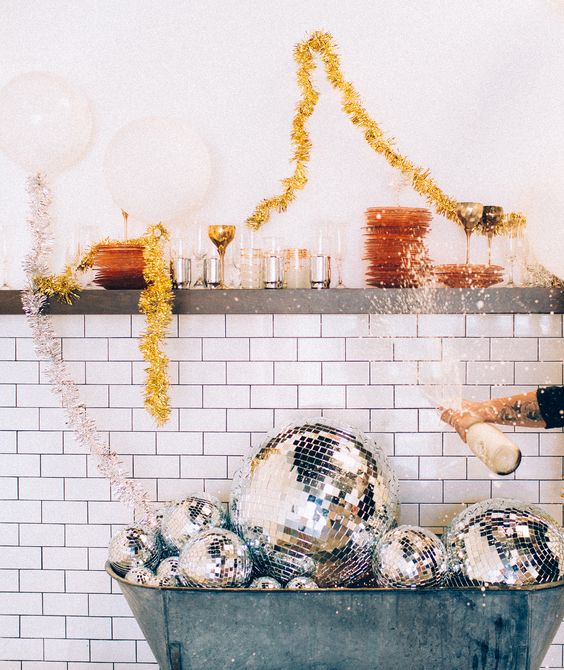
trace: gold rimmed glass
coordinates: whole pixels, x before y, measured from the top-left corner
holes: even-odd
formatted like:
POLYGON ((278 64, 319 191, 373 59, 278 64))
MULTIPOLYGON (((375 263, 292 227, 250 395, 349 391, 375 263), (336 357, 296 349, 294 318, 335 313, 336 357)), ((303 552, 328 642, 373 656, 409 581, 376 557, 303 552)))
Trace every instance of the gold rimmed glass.
POLYGON ((488 205, 483 208, 482 222, 483 226, 486 233, 488 245, 488 265, 491 265, 492 259, 492 241, 497 229, 504 219, 504 212, 503 208, 499 206, 488 205))
POLYGON ((225 254, 226 249, 235 237, 236 227, 232 225, 210 225, 208 228, 208 234, 210 239, 216 247, 218 251, 220 263, 220 283, 219 288, 224 289, 226 288, 224 278, 225 254))
POLYGON ((483 204, 472 202, 461 202, 457 204, 456 212, 459 219, 463 225, 466 235, 466 264, 469 264, 470 260, 470 238, 474 228, 482 221, 483 208, 483 204))

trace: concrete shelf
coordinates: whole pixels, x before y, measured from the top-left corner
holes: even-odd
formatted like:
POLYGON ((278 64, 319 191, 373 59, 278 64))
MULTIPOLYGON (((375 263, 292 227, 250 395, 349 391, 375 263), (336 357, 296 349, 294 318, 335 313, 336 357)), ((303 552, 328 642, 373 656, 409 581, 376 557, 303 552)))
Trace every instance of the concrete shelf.
MULTIPOLYGON (((181 314, 207 314, 230 313, 246 314, 267 313, 325 314, 394 313, 435 313, 439 314, 480 313, 564 313, 564 289, 554 288, 522 288, 495 287, 487 289, 426 288, 422 289, 338 289, 316 290, 309 289, 249 290, 175 290, 174 312, 181 314)), ((84 290, 74 304, 67 305, 54 300, 49 301, 47 310, 54 314, 134 314, 138 312, 139 290, 84 290)), ((0 314, 17 314, 22 312, 19 290, 0 291, 0 314)))

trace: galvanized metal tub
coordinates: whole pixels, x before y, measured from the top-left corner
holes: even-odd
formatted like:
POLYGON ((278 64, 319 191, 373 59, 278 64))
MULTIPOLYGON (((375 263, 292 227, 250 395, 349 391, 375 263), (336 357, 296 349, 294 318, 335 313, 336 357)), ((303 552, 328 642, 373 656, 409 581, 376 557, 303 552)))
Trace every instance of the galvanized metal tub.
POLYGON ((106 570, 117 581, 162 670, 223 670, 227 668, 265 670, 538 670, 564 615, 564 582, 522 589, 489 589, 484 593, 478 588, 408 590, 372 589, 326 589, 315 591, 210 590, 167 587, 161 588, 131 584, 117 575, 107 565, 106 570))

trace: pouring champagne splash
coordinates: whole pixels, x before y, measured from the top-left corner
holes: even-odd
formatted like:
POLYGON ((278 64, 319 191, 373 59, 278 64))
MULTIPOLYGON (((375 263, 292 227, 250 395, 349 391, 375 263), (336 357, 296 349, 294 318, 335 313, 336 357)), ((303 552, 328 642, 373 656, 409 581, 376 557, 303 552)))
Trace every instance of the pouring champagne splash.
MULTIPOLYGON (((496 428, 489 423, 479 422, 469 427, 466 433, 466 442, 470 450, 487 466, 489 470, 498 475, 508 475, 515 471, 521 462, 521 452, 505 433, 496 428)), ((451 359, 431 364, 431 383, 421 385, 422 392, 442 415, 447 410, 460 412, 465 410, 462 399, 462 382, 459 361, 451 359)))

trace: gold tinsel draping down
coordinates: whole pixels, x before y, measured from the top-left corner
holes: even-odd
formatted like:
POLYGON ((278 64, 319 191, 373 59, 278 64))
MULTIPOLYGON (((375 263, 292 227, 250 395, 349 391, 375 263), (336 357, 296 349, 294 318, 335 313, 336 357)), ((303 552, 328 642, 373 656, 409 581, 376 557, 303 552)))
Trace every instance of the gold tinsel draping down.
POLYGON ((117 244, 143 246, 144 264, 143 274, 147 287, 140 293, 139 308, 146 318, 146 329, 141 338, 139 347, 148 366, 145 387, 145 407, 159 426, 165 424, 170 415, 169 382, 167 367, 169 360, 163 350, 163 344, 172 316, 173 293, 169 269, 162 252, 162 241, 168 238, 168 231, 160 224, 150 226, 144 236, 124 242, 107 239, 92 245, 75 265, 67 265, 62 274, 43 277, 34 277, 34 282, 38 291, 49 297, 55 297, 69 304, 78 297, 81 289, 77 274, 92 267, 97 251, 100 247, 117 244))
MULTIPOLYGON (((353 84, 344 78, 332 36, 328 33, 317 31, 295 47, 294 58, 298 66, 297 79, 301 94, 292 123, 291 140, 294 148, 292 159, 295 165, 293 174, 282 180, 283 190, 279 195, 264 199, 257 206, 247 221, 248 227, 259 229, 270 217, 272 210, 283 212, 296 197, 296 191, 304 188, 308 180, 307 168, 312 146, 306 124, 315 109, 319 96, 310 76, 316 67, 315 54, 319 55, 323 63, 327 78, 333 87, 341 93, 342 108, 355 126, 362 130, 366 141, 373 150, 382 155, 390 165, 409 178, 412 188, 423 197, 436 213, 460 224, 456 211, 457 201, 446 194, 431 177, 429 170, 417 166, 395 148, 393 139, 385 137, 382 130, 365 109, 353 84)), ((526 220, 522 214, 510 213, 505 215, 502 225, 497 228, 496 234, 506 233, 511 229, 523 226, 526 220)))

